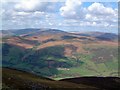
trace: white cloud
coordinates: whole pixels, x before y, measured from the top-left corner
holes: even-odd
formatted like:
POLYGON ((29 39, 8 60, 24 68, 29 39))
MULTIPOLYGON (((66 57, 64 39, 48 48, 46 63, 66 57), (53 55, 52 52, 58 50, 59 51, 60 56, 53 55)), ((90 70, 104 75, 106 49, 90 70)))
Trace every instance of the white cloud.
POLYGON ((86 15, 85 19, 88 21, 92 22, 96 22, 96 25, 105 27, 112 26, 112 24, 116 24, 117 27, 117 22, 118 10, 116 9, 114 9, 110 7, 106 7, 101 3, 94 3, 87 8, 88 12, 86 15))
POLYGON ((69 23, 67 23, 67 25, 70 24, 68 25, 75 26, 88 26, 103 27, 117 26, 117 22, 118 10, 116 9, 112 9, 114 8, 104 6, 102 3, 93 3, 89 6, 87 7, 83 7, 81 1, 79 0, 67 0, 64 6, 60 8, 60 10, 61 16, 67 19, 69 19, 69 23), (70 21, 70 19, 72 19, 75 21, 70 21), (77 21, 79 22, 74 22, 77 21))
POLYGON ((63 17, 71 19, 78 18, 76 19, 80 18, 83 18, 84 14, 84 10, 85 9, 81 8, 81 3, 82 5, 81 0, 68 0, 66 1, 64 6, 60 8, 60 12, 63 17))
POLYGON ((24 12, 16 12, 16 15, 22 16, 26 16, 30 15, 30 13, 24 12))
POLYGON ((52 26, 53 24, 54 23, 49 23, 51 22, 47 23, 52 26))
POLYGON ((15 24, 18 29, 20 24, 22 28, 23 27, 31 27, 32 25, 35 27, 54 27, 52 28, 57 27, 61 28, 64 27, 81 27, 79 28, 87 27, 85 28, 94 27, 100 28, 99 27, 115 28, 117 25, 117 23, 118 9, 115 9, 109 6, 108 8, 106 4, 104 7, 104 4, 100 3, 93 3, 89 6, 84 6, 83 4, 87 3, 85 2, 81 2, 81 0, 66 0, 66 2, 65 3, 41 2, 41 0, 19 0, 19 2, 6 2, 6 0, 5 0, 1 13, 3 16, 2 18, 4 22, 4 27, 8 27, 8 26, 13 28, 15 24))
POLYGON ((99 3, 93 3, 92 5, 88 7, 88 11, 94 15, 110 15, 108 16, 112 15, 115 15, 115 10, 110 7, 105 7, 103 4, 99 3))
POLYGON ((39 4, 39 0, 34 1, 32 0, 22 0, 21 2, 15 5, 15 8, 17 9, 26 10, 24 11, 29 11, 35 9, 39 4))
POLYGON ((17 2, 15 6, 14 5, 15 10, 19 11, 32 12, 39 11, 44 12, 42 11, 47 12, 54 12, 55 10, 55 3, 49 2, 42 2, 39 0, 22 0, 19 2, 17 2))

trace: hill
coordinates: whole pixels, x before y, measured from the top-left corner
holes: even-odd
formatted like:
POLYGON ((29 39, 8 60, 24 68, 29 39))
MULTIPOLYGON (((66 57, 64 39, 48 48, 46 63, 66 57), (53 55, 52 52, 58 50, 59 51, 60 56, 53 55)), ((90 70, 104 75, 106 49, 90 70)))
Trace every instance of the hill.
POLYGON ((2 76, 3 80, 2 78, 3 84, 3 90, 7 89, 11 89, 11 90, 15 89, 20 90, 22 89, 23 90, 27 89, 28 90, 34 89, 47 90, 45 89, 49 90, 57 88, 60 89, 69 88, 67 89, 72 88, 82 88, 80 89, 84 88, 89 89, 87 88, 94 89, 95 89, 95 87, 87 86, 89 85, 80 84, 70 83, 72 82, 58 81, 52 80, 48 78, 43 77, 34 75, 34 74, 29 73, 18 70, 6 68, 1 69, 4 71, 2 71, 3 75, 2 76))
POLYGON ((99 90, 103 89, 107 90, 118 89, 119 87, 120 82, 120 78, 110 77, 85 77, 75 78, 65 79, 58 81, 47 78, 41 76, 37 76, 31 73, 21 71, 21 70, 12 69, 8 68, 3 68, 2 70, 3 76, 2 74, 3 85, 2 83, 3 87, 3 90, 7 89, 8 90, 12 89, 11 90, 15 89, 19 90, 23 89, 22 90, 28 89, 27 90, 35 89, 36 90, 36 89, 45 90, 50 90, 52 89, 57 90, 66 89, 73 90, 75 89, 80 90, 84 89, 85 90, 91 89, 92 90, 99 90))
POLYGON ((37 75, 42 75, 50 78, 57 79, 70 77, 91 76, 113 76, 117 77, 118 75, 118 54, 117 52, 118 48, 117 35, 110 33, 95 32, 87 33, 72 33, 54 29, 44 29, 46 30, 40 29, 24 29, 20 30, 14 30, 14 33, 15 31, 17 35, 7 36, 3 37, 2 40, 2 61, 3 67, 15 68, 18 69, 29 72, 33 72, 37 75))
POLYGON ((73 78, 63 79, 59 81, 65 81, 74 83, 79 84, 83 84, 88 85, 102 89, 109 90, 115 89, 116 90, 120 88, 119 83, 120 85, 120 78, 116 77, 76 77, 78 78, 73 78))
POLYGON ((54 29, 49 29, 45 28, 41 29, 31 28, 27 28, 25 29, 21 29, 7 30, 2 30, 1 33, 3 34, 3 38, 5 36, 30 36, 34 35, 32 36, 38 35, 42 33, 43 35, 43 33, 46 34, 51 34, 49 33, 54 34, 61 33, 65 33, 65 32, 60 30, 54 29))

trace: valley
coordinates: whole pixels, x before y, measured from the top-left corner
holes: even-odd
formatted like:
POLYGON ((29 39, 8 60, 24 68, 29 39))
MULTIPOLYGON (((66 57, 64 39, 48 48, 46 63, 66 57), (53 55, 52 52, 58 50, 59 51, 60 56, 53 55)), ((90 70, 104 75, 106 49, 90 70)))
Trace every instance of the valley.
POLYGON ((118 46, 118 41, 117 43, 118 37, 116 34, 106 33, 97 32, 83 33, 72 33, 59 30, 51 29, 44 30, 40 29, 24 29, 22 30, 14 30, 8 33, 4 31, 3 35, 2 42, 3 60, 2 61, 3 67, 8 67, 33 73, 37 75, 40 75, 48 77, 53 79, 58 80, 62 78, 72 77, 93 76, 112 76, 117 77, 118 75, 118 52, 117 54, 118 46))

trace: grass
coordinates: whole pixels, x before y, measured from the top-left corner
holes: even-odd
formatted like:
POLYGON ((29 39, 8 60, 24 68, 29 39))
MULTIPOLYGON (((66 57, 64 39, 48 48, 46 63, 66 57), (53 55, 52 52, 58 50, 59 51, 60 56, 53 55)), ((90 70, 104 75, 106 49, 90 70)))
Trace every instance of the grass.
MULTIPOLYGON (((114 59, 117 57, 115 57, 111 60, 106 60, 108 61, 104 60, 106 61, 99 63, 94 62, 92 59, 95 54, 97 54, 97 52, 93 52, 95 53, 85 54, 77 54, 76 56, 79 60, 83 62, 84 63, 78 66, 69 68, 69 70, 65 71, 67 70, 59 70, 58 72, 59 74, 55 77, 58 78, 60 77, 61 78, 65 77, 64 78, 68 77, 81 76, 118 76, 118 64, 117 59, 114 59)), ((115 48, 114 48, 109 51, 112 53, 113 53, 115 48)))
POLYGON ((113 62, 115 61, 111 62, 106 62, 105 64, 109 70, 118 70, 118 62, 113 62))

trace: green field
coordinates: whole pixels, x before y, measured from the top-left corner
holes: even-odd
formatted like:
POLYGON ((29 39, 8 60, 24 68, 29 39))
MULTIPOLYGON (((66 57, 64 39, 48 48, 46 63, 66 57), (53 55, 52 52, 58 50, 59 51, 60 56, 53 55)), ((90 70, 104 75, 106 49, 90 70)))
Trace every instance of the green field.
POLYGON ((77 56, 79 59, 80 60, 83 62, 81 65, 75 67, 67 68, 70 70, 59 70, 58 74, 59 72, 59 74, 54 77, 56 79, 58 78, 59 80, 59 77, 64 78, 70 77, 89 76, 106 76, 104 77, 109 76, 116 76, 117 78, 118 74, 118 62, 117 57, 118 59, 117 55, 116 48, 111 48, 107 47, 105 48, 104 49, 104 53, 102 52, 100 53, 99 51, 95 51, 92 53, 88 55, 84 54, 77 54, 77 56), (103 60, 102 62, 97 61, 93 61, 94 58, 102 56, 103 57, 105 57, 105 51, 106 53, 106 57, 108 58, 104 58, 109 60, 103 60), (110 56, 112 53, 113 57, 112 58, 110 56), (110 61, 109 58, 111 58, 110 61), (109 53, 108 51, 109 49, 109 53))

